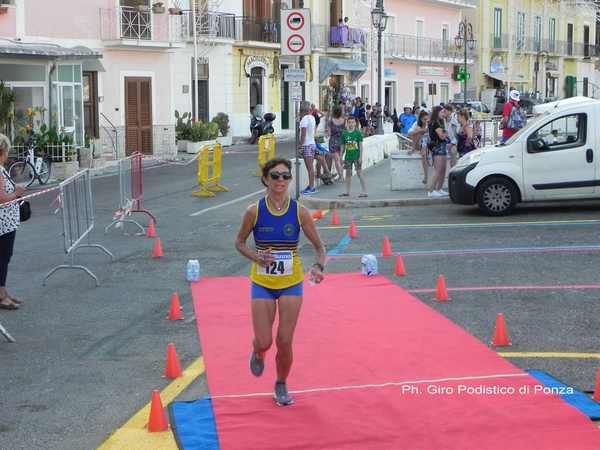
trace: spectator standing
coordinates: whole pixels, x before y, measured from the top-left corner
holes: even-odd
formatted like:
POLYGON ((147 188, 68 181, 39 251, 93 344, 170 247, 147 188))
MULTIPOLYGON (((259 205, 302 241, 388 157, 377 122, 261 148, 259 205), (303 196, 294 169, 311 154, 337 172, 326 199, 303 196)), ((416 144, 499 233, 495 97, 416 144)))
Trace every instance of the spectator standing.
POLYGON ((445 121, 448 111, 439 106, 435 106, 432 111, 429 127, 429 132, 430 142, 429 146, 432 154, 434 171, 431 182, 431 189, 428 194, 429 197, 443 197, 449 194, 442 189, 445 177, 446 170, 447 148, 450 141, 446 128, 445 121))
POLYGON ((452 167, 456 164, 457 160, 457 137, 460 127, 457 116, 456 112, 451 104, 446 104, 444 108, 447 118, 446 123, 446 127, 450 141, 450 146, 449 144, 448 150, 450 157, 450 166, 452 167))
MULTIPOLYGON (((0 309, 10 310, 14 310, 18 309, 22 301, 12 296, 6 289, 6 284, 8 268, 13 252, 16 232, 20 224, 20 215, 18 203, 13 203, 4 207, 0 207, 0 309)), ((4 167, 8 158, 11 145, 9 139, 4 135, 0 133, 0 204, 8 203, 20 197, 24 194, 24 188, 13 183, 4 167)))
POLYGON ((413 151, 419 151, 421 156, 421 160, 423 171, 423 178, 422 183, 427 186, 428 174, 428 169, 429 167, 427 159, 429 140, 428 126, 429 124, 429 114, 425 111, 421 111, 417 120, 410 129, 408 136, 413 140, 413 151))
POLYGON ((524 127, 526 123, 526 117, 520 105, 520 92, 516 90, 511 90, 509 94, 509 101, 504 105, 503 112, 503 117, 500 126, 503 130, 502 135, 502 142, 506 142, 511 137, 520 129, 524 127))
POLYGON ((417 116, 414 115, 413 110, 410 104, 405 104, 403 109, 403 113, 399 116, 400 128, 400 133, 405 136, 408 136, 409 131, 417 120, 417 116))
POLYGON ((357 128, 356 119, 353 117, 349 117, 346 122, 346 130, 344 130, 341 137, 342 151, 344 155, 344 167, 346 171, 345 177, 346 187, 346 192, 339 195, 341 197, 350 197, 351 181, 354 167, 361 185, 361 193, 358 197, 367 197, 366 185, 362 175, 362 171, 363 137, 361 132, 357 128))
POLYGON ((337 107, 332 110, 332 116, 329 120, 327 126, 326 133, 329 137, 329 151, 337 172, 337 179, 343 180, 343 173, 341 159, 341 138, 342 134, 345 129, 345 120, 341 108, 337 107))
POLYGON ((460 124, 460 130, 457 134, 457 149, 459 157, 463 156, 476 148, 474 132, 473 128, 470 122, 470 115, 468 109, 463 109, 458 112, 458 120, 460 124))
POLYGON ((300 153, 304 160, 308 174, 309 180, 309 184, 302 192, 303 195, 311 195, 316 193, 315 184, 314 162, 316 150, 315 132, 316 126, 315 120, 310 107, 310 103, 304 101, 300 103, 299 115, 301 119, 299 126, 300 130, 299 149, 300 153))

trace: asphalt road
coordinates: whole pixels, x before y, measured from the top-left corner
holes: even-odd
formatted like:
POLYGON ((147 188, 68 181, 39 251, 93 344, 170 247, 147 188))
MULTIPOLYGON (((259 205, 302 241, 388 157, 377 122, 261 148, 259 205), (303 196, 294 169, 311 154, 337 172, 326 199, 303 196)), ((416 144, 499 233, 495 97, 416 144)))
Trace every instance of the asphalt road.
MULTIPOLYGON (((148 401, 152 389, 160 389, 168 383, 162 377, 167 342, 175 343, 184 368, 200 355, 189 289, 184 277, 187 259, 200 259, 203 276, 244 275, 250 266, 235 253, 233 242, 244 208, 258 197, 260 182, 249 174, 256 169, 256 154, 251 146, 239 146, 224 155, 222 183, 231 190, 209 200, 190 196, 195 187, 195 165, 155 167, 145 172, 146 190, 144 205, 156 215, 165 257, 159 260, 150 259, 152 241, 144 237, 124 236, 118 231, 103 233, 117 205, 118 180, 115 176, 93 179, 97 224, 91 241, 103 244, 115 254, 115 262, 93 249, 80 251, 75 260, 94 271, 102 282, 98 289, 84 273, 61 270, 42 287, 42 278, 52 267, 64 261, 60 221, 49 209, 49 195, 32 201, 34 217, 18 231, 15 254, 9 270, 8 287, 27 302, 18 312, 0 312, 0 320, 19 341, 15 344, 0 343, 0 370, 4 384, 0 390, 0 449, 93 449, 148 401), (174 323, 165 320, 171 293, 180 293, 185 321, 174 323)), ((335 272, 360 270, 359 254, 379 252, 383 235, 389 235, 394 250, 404 254, 408 277, 393 278, 393 260, 379 258, 381 271, 407 289, 434 288, 437 274, 445 274, 448 287, 597 284, 600 249, 576 249, 572 246, 599 246, 600 203, 521 207, 513 217, 497 219, 481 217, 474 209, 448 205, 340 211, 344 225, 354 216, 359 227, 359 237, 340 252, 349 256, 331 259, 327 270, 335 272), (508 226, 515 221, 569 221, 598 220, 591 222, 508 226), (428 224, 482 224, 478 227, 424 226, 428 224), (555 247, 534 253, 529 247, 555 247)), ((429 293, 415 295, 482 341, 489 344, 496 312, 504 312, 513 344, 509 351, 564 352, 597 352, 600 317, 599 289, 578 290, 558 288, 549 290, 491 290, 472 292, 451 292, 451 303, 436 304, 429 293)), ((539 358, 510 360, 517 366, 544 370, 582 390, 592 390, 598 360, 539 358)), ((322 239, 329 249, 337 247, 347 230, 328 226, 328 217, 319 223, 322 239)), ((196 398, 205 392, 203 377, 182 395, 182 399, 196 398)), ((303 242, 300 254, 309 262, 313 251, 303 242)), ((290 143, 279 146, 279 154, 292 155, 290 143)))

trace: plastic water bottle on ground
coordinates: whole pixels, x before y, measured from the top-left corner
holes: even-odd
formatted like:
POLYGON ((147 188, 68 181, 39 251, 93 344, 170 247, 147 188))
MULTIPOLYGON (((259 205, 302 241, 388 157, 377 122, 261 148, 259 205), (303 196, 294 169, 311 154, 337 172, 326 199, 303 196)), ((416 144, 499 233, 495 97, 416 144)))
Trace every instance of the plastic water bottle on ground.
POLYGON ((378 274, 378 264, 377 260, 375 256, 371 254, 367 254, 362 256, 361 261, 361 271, 363 275, 373 276, 378 274))
POLYGON ((200 276, 200 266, 199 261, 194 259, 195 260, 189 260, 187 264, 186 274, 186 278, 188 282, 194 282, 199 280, 200 276))

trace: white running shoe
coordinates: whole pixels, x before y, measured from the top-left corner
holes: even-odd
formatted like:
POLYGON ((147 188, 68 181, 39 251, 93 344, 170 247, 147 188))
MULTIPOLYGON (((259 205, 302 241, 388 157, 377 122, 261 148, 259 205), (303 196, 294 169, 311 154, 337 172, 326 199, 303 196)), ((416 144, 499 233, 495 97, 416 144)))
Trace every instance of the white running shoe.
POLYGON ((449 193, 448 192, 443 190, 444 189, 442 189, 437 192, 440 194, 442 195, 440 196, 449 196, 449 193))
POLYGON ((432 191, 428 193, 428 197, 433 198, 438 198, 444 196, 438 191, 432 191))

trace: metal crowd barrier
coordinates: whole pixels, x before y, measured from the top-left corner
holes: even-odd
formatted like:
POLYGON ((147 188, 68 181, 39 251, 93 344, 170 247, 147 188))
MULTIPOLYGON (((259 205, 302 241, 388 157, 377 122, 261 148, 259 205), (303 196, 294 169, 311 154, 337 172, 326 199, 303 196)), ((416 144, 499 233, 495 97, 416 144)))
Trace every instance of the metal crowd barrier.
POLYGON ((131 217, 133 213, 142 213, 148 215, 152 221, 156 224, 156 219, 154 215, 142 207, 142 202, 144 190, 143 175, 143 154, 136 153, 136 154, 118 161, 119 184, 119 208, 114 214, 114 220, 104 229, 107 233, 113 226, 117 228, 121 227, 125 223, 131 223, 141 230, 136 234, 142 235, 145 231, 143 226, 131 217))
POLYGON ((487 145, 494 145, 498 143, 500 138, 502 134, 502 130, 500 128, 501 117, 497 118, 494 118, 482 120, 473 120, 473 124, 474 130, 478 129, 481 137, 480 140, 480 147, 483 147, 487 145))
POLYGON ((256 176, 262 176, 262 167, 271 159, 275 158, 276 150, 276 142, 274 134, 268 134, 259 137, 258 144, 258 170, 253 174, 256 176))
POLYGON ((99 286, 98 278, 85 266, 75 264, 75 253, 78 249, 88 247, 100 249, 114 260, 113 254, 100 244, 92 244, 90 235, 95 225, 90 169, 85 169, 60 183, 58 202, 61 213, 63 226, 64 248, 66 254, 70 259, 69 263, 59 265, 53 268, 44 278, 44 285, 49 277, 61 269, 72 269, 84 271, 95 280, 97 286, 99 286))
POLYGON ((204 197, 214 197, 216 192, 225 192, 229 191, 227 187, 222 186, 220 182, 222 171, 222 148, 220 144, 213 144, 203 146, 199 153, 197 177, 198 181, 199 189, 191 193, 193 196, 204 197))

